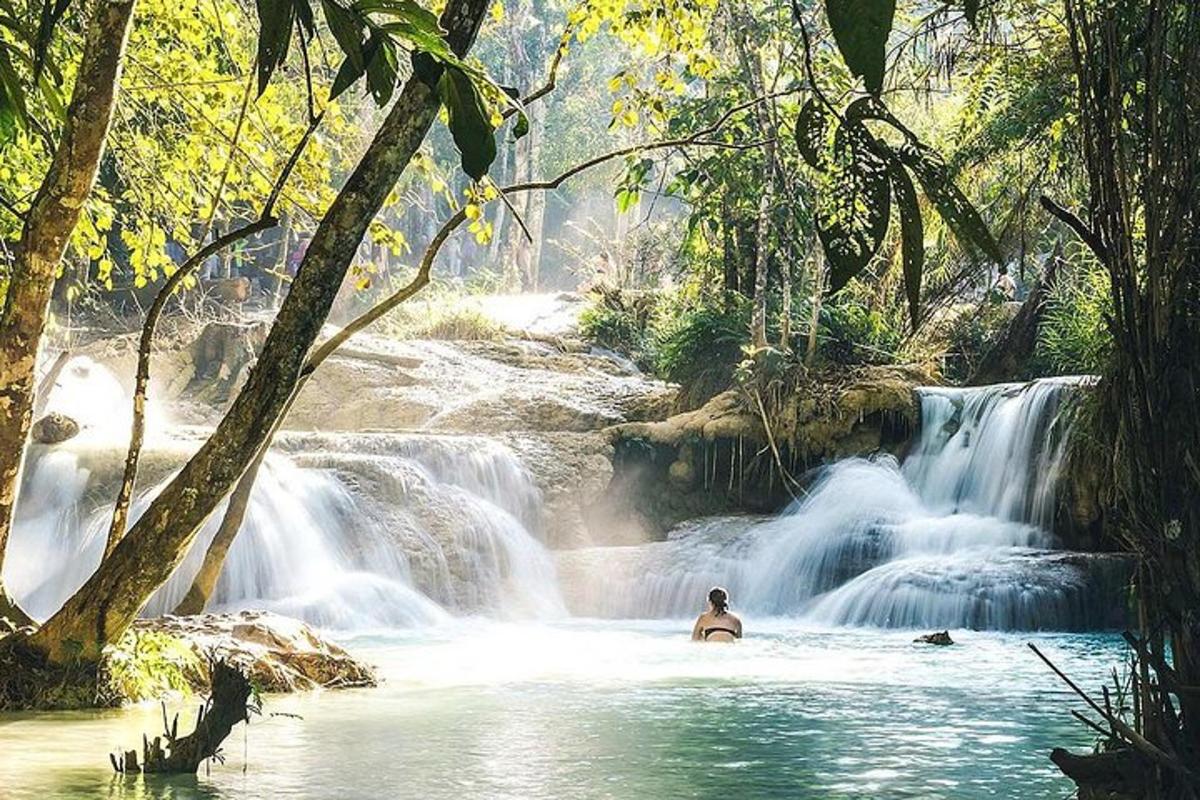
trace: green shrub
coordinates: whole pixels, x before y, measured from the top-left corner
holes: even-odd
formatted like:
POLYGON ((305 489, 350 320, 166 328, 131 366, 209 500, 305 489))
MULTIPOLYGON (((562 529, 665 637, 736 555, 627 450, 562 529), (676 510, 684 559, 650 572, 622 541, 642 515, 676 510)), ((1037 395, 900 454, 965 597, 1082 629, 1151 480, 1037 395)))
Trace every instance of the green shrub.
POLYGON ((828 303, 821 308, 819 336, 820 342, 818 351, 825 360, 843 365, 882 364, 894 363, 896 352, 903 342, 903 332, 889 323, 883 314, 859 302, 851 300, 846 302, 828 303))
POLYGON ((681 384, 683 402, 687 405, 698 405, 729 386, 734 370, 743 357, 743 347, 749 340, 750 303, 740 303, 729 310, 719 306, 702 305, 681 309, 676 313, 662 316, 657 323, 653 344, 654 366, 659 377, 681 384))
POLYGON ((1012 317, 1012 310, 1007 304, 985 301, 980 304, 966 305, 958 310, 944 330, 945 340, 943 358, 943 376, 948 382, 957 383, 968 380, 975 372, 984 356, 998 336, 1005 330, 1012 317))
POLYGON ((581 312, 579 321, 581 335, 587 340, 601 347, 625 354, 636 360, 645 348, 647 333, 647 321, 626 308, 619 308, 603 302, 591 304, 581 312))
POLYGON ((1060 277, 1050 293, 1039 328, 1035 358, 1038 371, 1047 374, 1093 374, 1102 371, 1111 353, 1112 340, 1105 318, 1112 313, 1111 290, 1107 274, 1098 265, 1089 264, 1060 277))
POLYGON ((591 292, 589 305, 580 314, 580 332, 584 339, 597 345, 626 355, 644 368, 651 368, 653 360, 649 352, 652 346, 653 327, 660 312, 661 297, 657 292, 619 289, 599 285, 591 292))
POLYGON ((205 667, 201 659, 185 641, 162 632, 129 630, 118 643, 105 651, 105 663, 108 681, 108 689, 114 696, 127 703, 159 698, 169 693, 190 694, 194 687, 204 682, 205 667))

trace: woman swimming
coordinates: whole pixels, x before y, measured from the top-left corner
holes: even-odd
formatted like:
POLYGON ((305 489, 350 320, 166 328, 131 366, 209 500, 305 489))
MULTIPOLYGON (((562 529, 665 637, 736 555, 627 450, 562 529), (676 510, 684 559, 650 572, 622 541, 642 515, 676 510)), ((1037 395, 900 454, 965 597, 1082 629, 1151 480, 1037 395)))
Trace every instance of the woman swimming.
POLYGON ((742 637, 742 622, 738 617, 728 611, 729 600, 727 591, 720 587, 715 587, 708 593, 708 609, 698 617, 693 629, 692 641, 733 642, 742 637))

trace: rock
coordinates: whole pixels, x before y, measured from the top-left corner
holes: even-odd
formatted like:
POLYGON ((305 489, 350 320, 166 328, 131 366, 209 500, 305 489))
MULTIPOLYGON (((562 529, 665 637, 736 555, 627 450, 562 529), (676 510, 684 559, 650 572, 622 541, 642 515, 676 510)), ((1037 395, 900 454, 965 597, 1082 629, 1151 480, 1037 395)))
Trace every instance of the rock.
POLYGON ((188 389, 198 400, 219 406, 236 394, 265 339, 270 326, 264 322, 242 323, 218 320, 207 323, 190 347, 191 359, 194 369, 188 389))
POLYGON ((235 614, 209 614, 187 617, 168 616, 136 621, 134 632, 152 631, 167 634, 183 641, 202 658, 223 658, 244 671, 261 690, 269 692, 287 692, 326 688, 341 688, 373 686, 377 683, 373 668, 361 662, 303 622, 271 613, 246 611, 235 614))
POLYGON ((940 646, 947 646, 955 644, 947 631, 941 631, 919 636, 913 643, 922 643, 940 646))
POLYGON ((64 414, 57 412, 51 412, 34 423, 31 430, 31 436, 35 442, 51 445, 60 443, 68 440, 79 434, 80 426, 76 421, 64 414))

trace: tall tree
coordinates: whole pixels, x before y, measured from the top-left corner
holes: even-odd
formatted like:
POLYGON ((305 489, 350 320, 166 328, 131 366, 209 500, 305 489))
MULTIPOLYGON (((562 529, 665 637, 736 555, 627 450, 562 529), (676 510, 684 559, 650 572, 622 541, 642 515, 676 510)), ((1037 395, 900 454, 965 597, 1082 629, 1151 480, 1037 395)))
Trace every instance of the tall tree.
MULTIPOLYGON (((157 587, 167 579, 184 556, 200 528, 252 462, 293 394, 309 352, 321 329, 367 229, 439 114, 442 96, 460 99, 451 112, 470 113, 473 109, 460 101, 467 92, 463 73, 445 69, 427 55, 419 53, 413 57, 413 71, 359 163, 319 224, 260 354, 244 386, 213 434, 155 499, 99 569, 28 641, 53 661, 61 663, 73 657, 95 659, 104 645, 123 634, 157 587)), ((488 0, 450 0, 440 18, 451 50, 460 58, 467 52, 487 11, 488 0)), ((480 174, 479 163, 467 155, 467 142, 459 141, 468 173, 480 174)))
MULTIPOLYGON (((48 314, 50 298, 63 254, 94 181, 103 153, 115 102, 128 33, 134 14, 135 0, 107 0, 95 3, 84 36, 83 51, 64 126, 51 163, 26 217, 14 257, 9 285, 0 317, 0 577, 15 507, 26 440, 31 422, 38 350, 48 314)), ((0 578, 0 615, 26 619, 7 596, 0 578)))
POLYGON ((1099 429, 1112 435, 1106 452, 1115 490, 1116 531, 1139 560, 1136 584, 1141 621, 1139 638, 1129 637, 1139 660, 1133 731, 1121 731, 1121 742, 1143 760, 1146 773, 1155 775, 1155 797, 1194 797, 1200 790, 1200 653, 1200 427, 1195 407, 1200 391, 1200 143, 1200 6, 1190 0, 1063 0, 1077 82, 1080 138, 1089 187, 1086 211, 1080 216, 1045 197, 1042 205, 1076 232, 1108 271, 1113 299, 1111 326, 1116 348, 1103 388, 1106 401, 1099 429))

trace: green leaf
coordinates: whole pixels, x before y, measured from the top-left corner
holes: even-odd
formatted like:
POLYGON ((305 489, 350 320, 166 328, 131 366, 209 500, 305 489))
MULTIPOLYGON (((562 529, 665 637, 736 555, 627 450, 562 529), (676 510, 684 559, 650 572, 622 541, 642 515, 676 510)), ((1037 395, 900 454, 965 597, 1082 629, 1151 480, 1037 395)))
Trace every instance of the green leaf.
POLYGON ((302 33, 307 39, 311 39, 315 31, 315 22, 312 8, 309 0, 294 0, 294 5, 296 16, 298 22, 302 33))
POLYGON ((343 61, 336 75, 330 90, 330 101, 336 99, 361 78, 365 70, 361 68, 357 68, 347 56, 343 61))
POLYGON ((368 87, 378 106, 385 106, 393 94, 397 82, 398 66, 395 44, 383 32, 373 32, 365 49, 367 60, 366 70, 368 87))
POLYGON ((947 167, 939 154, 914 139, 907 139, 898 151, 899 158, 915 175, 926 195, 959 241, 967 250, 975 249, 998 264, 1004 260, 998 245, 977 211, 960 189, 954 184, 947 167))
POLYGON ((979 0, 964 0, 964 9, 965 15, 972 27, 975 27, 977 22, 977 17, 980 6, 979 0))
POLYGON ((886 165, 874 151, 872 135, 860 124, 847 124, 839 127, 835 133, 836 162, 833 166, 834 191, 816 208, 815 220, 830 269, 830 293, 836 293, 869 264, 881 245, 889 226, 891 191, 886 165))
POLYGON ((0 143, 7 142, 15 135, 18 128, 26 123, 27 115, 24 86, 10 59, 7 46, 0 40, 0 143))
POLYGON ((255 0, 260 23, 256 60, 258 89, 258 96, 262 95, 274 72, 284 61, 287 55, 292 27, 295 19, 295 5, 293 0, 255 0))
POLYGON ((898 160, 893 158, 887 160, 887 167, 892 186, 894 200, 899 213, 904 283, 912 329, 916 329, 920 320, 920 300, 924 261, 924 239, 923 222, 916 192, 910 177, 898 160))
POLYGON ((322 0, 322 6, 327 24, 344 55, 349 59, 356 69, 365 69, 366 59, 364 54, 363 39, 365 20, 360 14, 343 7, 333 0, 322 0))
POLYGON ((439 32, 432 32, 422 27, 414 25, 406 20, 392 20, 379 25, 380 29, 408 41, 414 48, 431 56, 442 63, 454 65, 462 68, 466 66, 457 56, 450 47, 448 43, 439 32))
POLYGON ((530 127, 528 116, 523 112, 518 112, 516 115, 517 118, 512 130, 514 141, 519 140, 529 133, 530 127))
POLYGON ((888 37, 891 31, 895 12, 895 0, 826 0, 826 11, 835 41, 842 56, 852 73, 863 78, 866 89, 877 96, 882 89, 885 65, 885 50, 888 37))
POLYGON ((467 175, 476 180, 481 179, 487 172, 496 157, 496 147, 491 119, 483 100, 471 77, 456 66, 447 66, 438 82, 439 92, 448 112, 451 134, 460 152, 462 168, 467 175))
POLYGON ((382 29, 407 41, 416 49, 427 53, 443 63, 466 67, 452 50, 444 37, 446 32, 441 26, 437 16, 412 0, 358 0, 353 7, 362 13, 377 13, 389 19, 379 24, 382 29))
POLYGON ((801 109, 796 119, 796 135, 798 147, 805 161, 812 167, 823 171, 828 169, 826 153, 828 132, 832 123, 830 116, 822 104, 812 97, 801 109))
POLYGON ((442 35, 446 32, 441 28, 438 16, 413 0, 358 0, 352 5, 355 9, 363 13, 382 13, 405 19, 415 26, 425 29, 438 35, 442 35))
POLYGON ((926 195, 965 249, 977 251, 998 263, 1002 261, 1002 254, 998 245, 975 208, 954 183, 949 169, 938 153, 920 142, 916 135, 904 125, 876 98, 861 98, 848 105, 845 115, 848 122, 870 118, 885 121, 905 136, 905 142, 896 152, 899 159, 916 176, 926 195))

